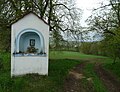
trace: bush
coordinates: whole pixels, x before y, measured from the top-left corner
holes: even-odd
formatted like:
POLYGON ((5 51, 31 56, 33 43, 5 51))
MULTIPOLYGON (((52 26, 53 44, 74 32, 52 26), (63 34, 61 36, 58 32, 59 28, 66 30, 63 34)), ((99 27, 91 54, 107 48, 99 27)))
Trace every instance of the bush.
POLYGON ((3 61, 0 55, 0 70, 4 69, 3 68, 3 62, 2 64, 3 61))
POLYGON ((8 75, 4 75, 0 77, 0 91, 5 92, 7 91, 8 92, 12 91, 12 87, 14 82, 8 75))

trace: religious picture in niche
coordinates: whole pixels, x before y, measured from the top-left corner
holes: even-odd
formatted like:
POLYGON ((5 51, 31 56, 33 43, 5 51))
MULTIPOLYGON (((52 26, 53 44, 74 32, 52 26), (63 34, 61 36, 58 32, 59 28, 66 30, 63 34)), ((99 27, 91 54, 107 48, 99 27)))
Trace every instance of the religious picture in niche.
POLYGON ((30 39, 30 46, 35 46, 35 39, 30 39))

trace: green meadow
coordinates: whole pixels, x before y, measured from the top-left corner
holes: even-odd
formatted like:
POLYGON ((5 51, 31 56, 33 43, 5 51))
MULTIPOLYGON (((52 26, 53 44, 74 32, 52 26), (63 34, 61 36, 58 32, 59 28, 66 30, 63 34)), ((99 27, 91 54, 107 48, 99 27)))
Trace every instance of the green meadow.
MULTIPOLYGON (((105 69, 110 71, 117 76, 120 77, 120 62, 117 62, 117 63, 113 65, 112 63, 112 59, 105 57, 102 56, 88 55, 76 52, 60 51, 52 51, 50 52, 49 61, 49 75, 47 76, 41 76, 37 74, 29 74, 22 76, 15 77, 11 78, 10 71, 10 53, 0 53, 0 92, 64 92, 64 81, 70 70, 78 64, 79 64, 82 62, 86 62, 86 60, 93 62, 91 63, 90 63, 85 66, 84 73, 86 77, 92 77, 93 79, 93 87, 95 91, 96 92, 108 92, 101 81, 96 74, 93 69, 95 62, 99 62, 103 63, 103 66, 105 69)), ((83 85, 87 87, 86 82, 87 81, 83 79, 83 85)))

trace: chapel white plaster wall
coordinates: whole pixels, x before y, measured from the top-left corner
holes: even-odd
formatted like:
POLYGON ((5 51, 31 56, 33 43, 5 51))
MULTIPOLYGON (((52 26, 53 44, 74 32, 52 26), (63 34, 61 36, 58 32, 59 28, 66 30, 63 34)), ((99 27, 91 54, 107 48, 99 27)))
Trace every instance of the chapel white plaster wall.
POLYGON ((18 76, 16 75, 22 75, 32 73, 37 73, 41 75, 48 75, 48 58, 47 60, 48 56, 47 58, 45 57, 40 57, 35 56, 31 57, 17 57, 13 58, 13 62, 12 62, 14 66, 13 68, 12 75, 18 76))
POLYGON ((47 75, 48 73, 48 59, 49 53, 48 55, 49 51, 49 26, 46 24, 41 20, 33 14, 31 13, 12 25, 11 32, 11 76, 16 75, 21 75, 31 73, 37 73, 43 75, 47 75), (17 57, 13 55, 13 54, 16 48, 15 45, 15 40, 20 32, 23 30, 27 29, 30 28, 38 30, 41 34, 42 32, 43 38, 44 36, 45 47, 46 57, 35 56, 17 57))
POLYGON ((46 24, 41 20, 33 14, 32 13, 26 16, 22 19, 12 25, 12 31, 14 31, 14 35, 16 39, 18 35, 21 31, 29 28, 39 30, 37 31, 41 32, 42 36, 43 35, 45 42, 44 40, 45 44, 45 52, 48 51, 48 46, 47 46, 49 42, 49 26, 46 24))

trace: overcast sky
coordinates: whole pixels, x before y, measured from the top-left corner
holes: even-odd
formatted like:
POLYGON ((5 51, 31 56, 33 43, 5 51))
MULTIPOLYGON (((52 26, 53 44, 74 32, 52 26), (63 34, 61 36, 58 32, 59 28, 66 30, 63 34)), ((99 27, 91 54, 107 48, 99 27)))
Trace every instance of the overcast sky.
MULTIPOLYGON (((76 6, 79 8, 83 10, 83 12, 81 22, 82 27, 83 26, 87 26, 87 23, 86 25, 85 21, 90 15, 92 15, 92 10, 95 8, 97 8, 101 6, 101 3, 107 4, 108 3, 107 0, 76 0, 76 6)), ((89 35, 91 39, 90 41, 94 41, 102 39, 101 38, 99 35, 96 35, 96 38, 93 39, 93 36, 97 33, 93 32, 91 32, 87 35, 89 35)), ((89 41, 88 39, 87 41, 89 41)))
POLYGON ((105 0, 76 0, 76 6, 84 11, 83 12, 83 13, 81 22, 82 26, 86 26, 85 22, 84 21, 92 14, 92 10, 93 8, 97 8, 100 7, 100 3, 103 2, 105 2, 105 0))

